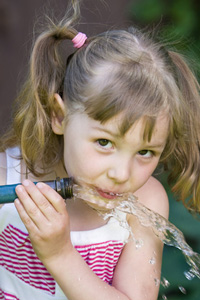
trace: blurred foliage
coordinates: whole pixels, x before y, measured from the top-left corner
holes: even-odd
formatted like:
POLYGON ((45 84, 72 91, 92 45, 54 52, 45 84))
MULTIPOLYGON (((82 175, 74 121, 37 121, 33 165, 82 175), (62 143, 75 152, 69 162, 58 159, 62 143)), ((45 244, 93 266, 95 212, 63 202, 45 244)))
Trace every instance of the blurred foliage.
POLYGON ((129 14, 132 20, 137 24, 143 27, 146 26, 149 28, 158 29, 161 33, 161 38, 165 41, 174 42, 175 48, 188 57, 190 62, 198 77, 200 78, 200 0, 131 0, 129 8, 129 14))

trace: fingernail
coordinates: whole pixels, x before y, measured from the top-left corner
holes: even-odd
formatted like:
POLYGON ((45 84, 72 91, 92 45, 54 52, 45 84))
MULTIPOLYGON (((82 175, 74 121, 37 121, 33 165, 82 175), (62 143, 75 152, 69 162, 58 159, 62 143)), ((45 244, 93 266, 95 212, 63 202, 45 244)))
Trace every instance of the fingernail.
POLYGON ((29 186, 29 180, 25 180, 22 182, 24 186, 29 186))
POLYGON ((23 189, 21 185, 17 185, 16 188, 16 189, 18 192, 22 192, 23 190, 23 189))
POLYGON ((18 198, 17 197, 14 201, 14 202, 16 205, 20 205, 21 204, 18 198))
POLYGON ((36 186, 41 189, 42 187, 43 189, 44 185, 42 182, 38 182, 36 186))

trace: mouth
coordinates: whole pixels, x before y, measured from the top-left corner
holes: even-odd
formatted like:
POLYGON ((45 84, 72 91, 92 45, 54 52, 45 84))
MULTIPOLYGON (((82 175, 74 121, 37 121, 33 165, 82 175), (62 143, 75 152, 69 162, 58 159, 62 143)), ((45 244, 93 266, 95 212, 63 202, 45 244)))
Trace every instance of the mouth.
POLYGON ((100 196, 106 199, 111 200, 116 199, 121 196, 123 195, 121 194, 112 192, 104 191, 100 189, 97 188, 96 190, 100 196))
POLYGON ((79 180, 74 186, 74 194, 75 198, 78 198, 83 200, 87 202, 89 206, 93 206, 91 207, 98 210, 111 210, 115 208, 124 200, 125 195, 126 194, 107 190, 109 189, 102 189, 98 187, 91 184, 89 184, 79 180))
POLYGON ((90 207, 98 212, 106 212, 111 211, 119 206, 120 207, 122 207, 122 202, 125 201, 130 201, 137 200, 137 197, 133 197, 135 196, 130 192, 125 192, 121 193, 112 191, 104 190, 94 186, 95 185, 84 184, 81 185, 78 183, 74 185, 74 199, 82 200, 86 202, 90 207))

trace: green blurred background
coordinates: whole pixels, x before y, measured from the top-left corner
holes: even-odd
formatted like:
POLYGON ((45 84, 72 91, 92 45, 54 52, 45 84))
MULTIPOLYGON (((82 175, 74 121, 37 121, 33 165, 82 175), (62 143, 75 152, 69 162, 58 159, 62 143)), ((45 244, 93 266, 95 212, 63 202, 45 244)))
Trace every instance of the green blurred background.
MULTIPOLYGON (((130 17, 134 24, 146 29, 155 31, 160 33, 161 38, 165 41, 169 41, 172 47, 180 51, 186 56, 198 79, 200 79, 200 6, 200 1, 194 0, 132 0, 128 8, 130 17)), ((161 286, 158 300, 164 299, 173 300, 200 300, 200 280, 196 278, 190 280, 186 279, 184 272, 190 270, 181 251, 173 247, 165 246, 164 251, 162 274, 162 278, 166 279, 170 282, 168 287, 161 286)), ((188 244, 192 247, 194 251, 200 253, 200 217, 193 216, 184 208, 182 204, 176 201, 171 193, 167 183, 166 176, 162 176, 161 180, 168 192, 170 204, 170 215, 169 220, 182 231, 188 244)))
POLYGON ((134 23, 138 25, 148 29, 150 28, 161 33, 162 38, 170 43, 174 43, 174 47, 179 50, 188 57, 191 64, 199 75, 200 43, 200 0, 131 0, 128 8, 130 16, 134 23))
MULTIPOLYGON (((185 259, 184 256, 180 250, 169 246, 165 246, 164 249, 163 259, 162 274, 162 279, 165 279, 170 282, 168 287, 163 287, 161 283, 161 286, 158 300, 164 299, 173 300, 200 300, 200 279, 196 278, 196 277, 191 280, 186 279, 185 272, 188 272, 190 268, 185 259)), ((171 192, 167 183, 167 176, 163 173, 161 180, 167 191, 169 197, 170 207, 170 212, 169 221, 177 227, 184 235, 186 241, 191 248, 196 252, 200 253, 200 216, 191 215, 180 202, 177 202, 171 192)))

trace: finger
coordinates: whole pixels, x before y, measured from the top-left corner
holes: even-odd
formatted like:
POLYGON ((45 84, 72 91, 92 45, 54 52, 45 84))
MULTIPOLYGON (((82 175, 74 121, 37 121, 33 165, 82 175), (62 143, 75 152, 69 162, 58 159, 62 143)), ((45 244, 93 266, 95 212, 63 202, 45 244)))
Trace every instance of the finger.
POLYGON ((54 190, 46 184, 42 182, 38 182, 36 186, 43 195, 51 204, 58 213, 62 213, 61 214, 66 212, 66 207, 65 200, 54 190))
MULTIPOLYGON (((38 207, 33 199, 33 191, 31 191, 32 193, 28 192, 24 185, 18 185, 16 188, 16 192, 21 203, 27 215, 28 215, 38 228, 40 223, 45 224, 46 221, 47 223, 47 219, 45 215, 42 210, 38 207)), ((35 188, 36 190, 38 189, 36 188, 35 188)), ((42 194, 41 196, 43 197, 42 194)))
MULTIPOLYGON (((36 205, 44 215, 45 217, 52 218, 55 213, 55 209, 54 207, 48 199, 41 191, 41 190, 37 188, 39 187, 32 182, 28 180, 24 180, 26 181, 23 181, 23 185, 30 196, 36 205)), ((54 190, 50 188, 51 193, 54 190)))
POLYGON ((23 206, 19 199, 17 199, 19 198, 15 199, 14 203, 17 210, 22 221, 26 227, 29 232, 33 233, 38 232, 38 229, 35 223, 29 216, 23 206))

